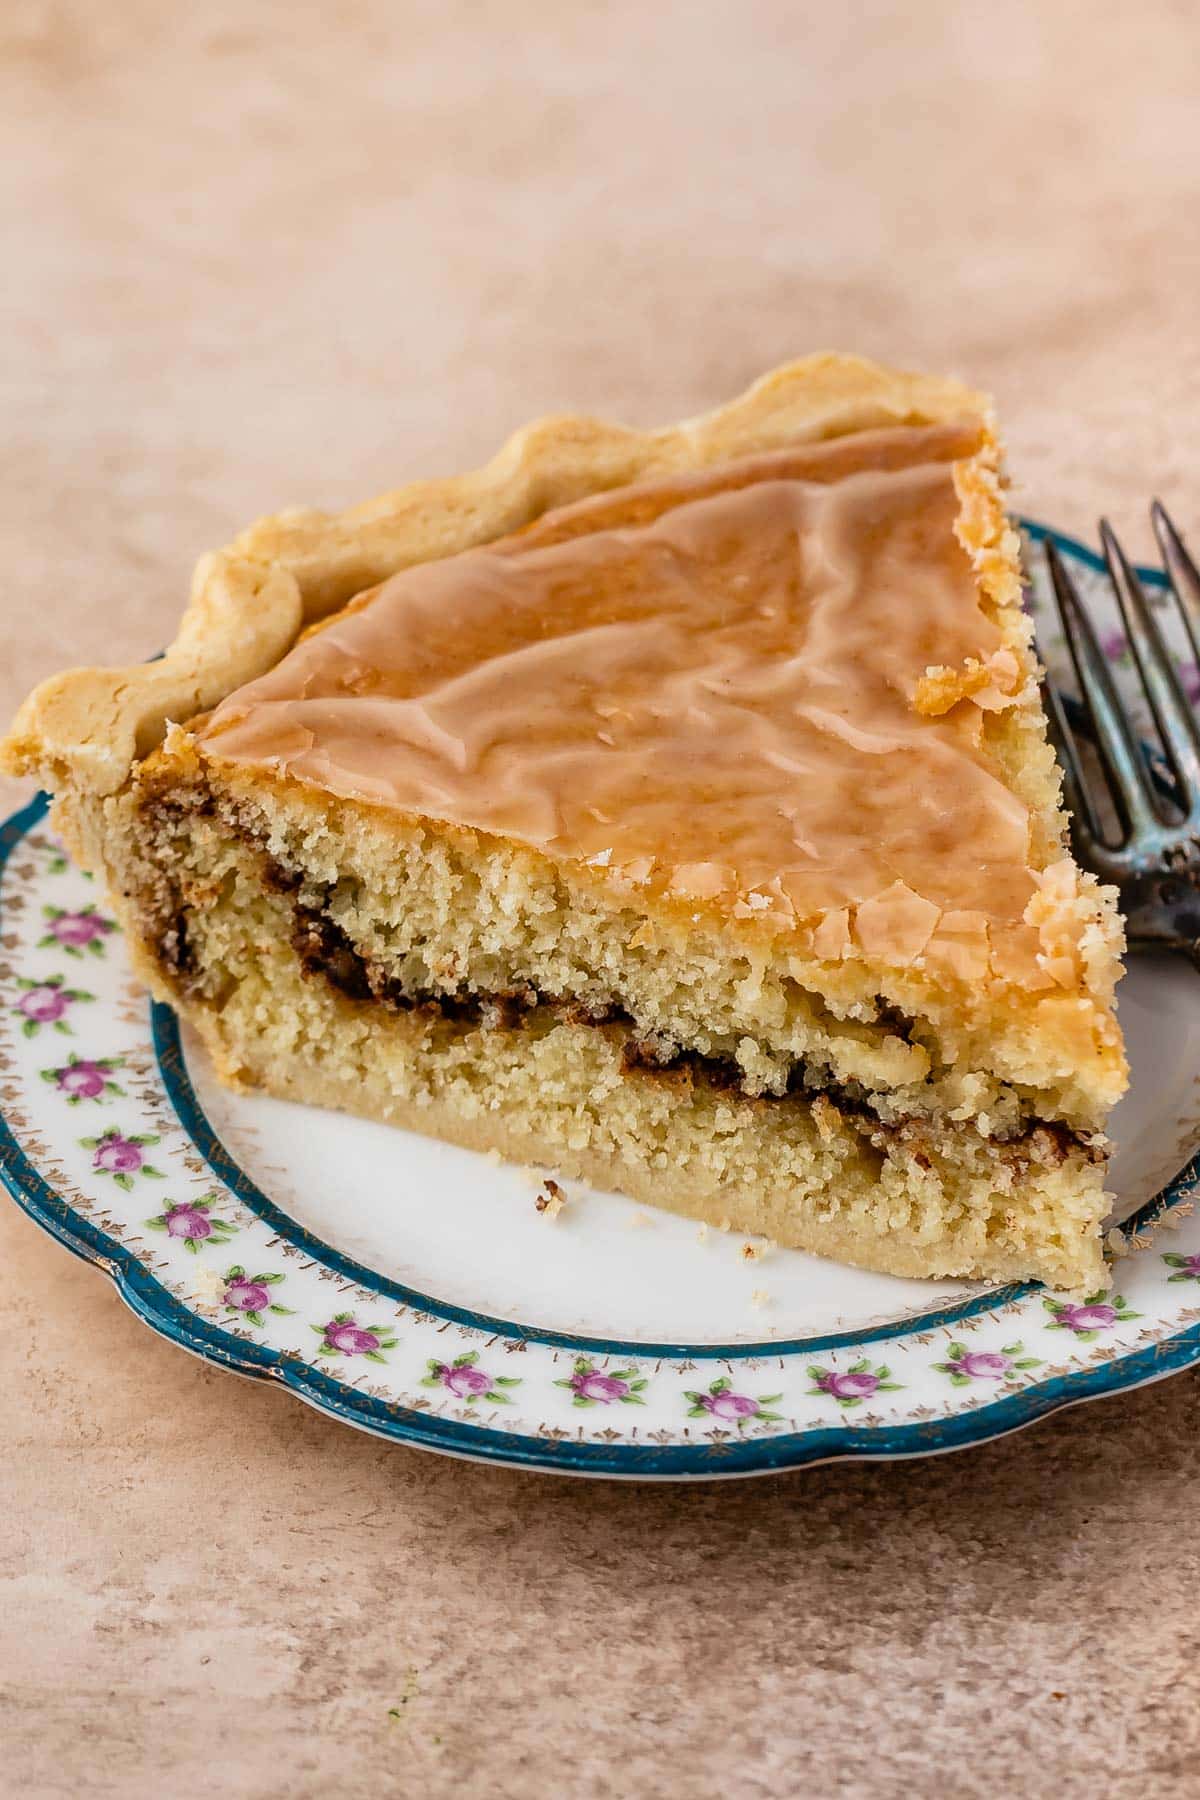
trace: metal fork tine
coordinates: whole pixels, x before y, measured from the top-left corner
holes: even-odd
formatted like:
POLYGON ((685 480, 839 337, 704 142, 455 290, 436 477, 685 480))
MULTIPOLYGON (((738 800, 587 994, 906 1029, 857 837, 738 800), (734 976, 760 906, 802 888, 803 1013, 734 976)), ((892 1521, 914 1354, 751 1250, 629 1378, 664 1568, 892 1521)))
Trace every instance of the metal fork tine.
POLYGON ((1176 675, 1172 659, 1142 587, 1107 520, 1100 521, 1101 540, 1107 566, 1116 591, 1126 635, 1132 647, 1138 671, 1157 726, 1162 746, 1175 773, 1184 810, 1189 811, 1200 796, 1200 738, 1193 713, 1176 675))
POLYGON ((1075 828, 1099 844, 1103 842, 1102 826, 1089 793, 1077 745, 1057 691, 1049 679, 1044 679, 1041 684, 1042 699, 1049 726, 1049 734, 1063 772, 1064 801, 1075 828))
POLYGON ((1056 547, 1048 542, 1047 553, 1056 601, 1080 690, 1091 719, 1096 745, 1126 836, 1158 827, 1147 771, 1090 620, 1081 603, 1056 547))
POLYGON ((1184 620, 1194 657, 1200 663, 1200 570, 1186 548, 1178 531, 1162 503, 1155 499, 1150 510, 1166 572, 1184 620))

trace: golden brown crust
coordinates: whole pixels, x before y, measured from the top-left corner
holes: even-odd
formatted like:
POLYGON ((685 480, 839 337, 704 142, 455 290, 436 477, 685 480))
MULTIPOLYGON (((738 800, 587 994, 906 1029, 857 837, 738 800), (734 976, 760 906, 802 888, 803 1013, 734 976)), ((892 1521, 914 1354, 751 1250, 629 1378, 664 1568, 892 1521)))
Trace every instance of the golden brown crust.
MULTIPOLYGON (((399 569, 494 540, 556 507, 655 474, 699 467, 783 445, 892 424, 934 423, 968 414, 989 418, 989 401, 957 382, 891 371, 861 358, 829 353, 799 359, 760 379, 740 398, 698 419, 647 434, 571 415, 537 420, 514 435, 485 467, 463 476, 415 483, 337 515, 302 509, 260 520, 223 551, 200 560, 177 637, 161 660, 129 668, 69 670, 46 681, 27 698, 0 750, 0 768, 31 775, 56 791, 70 784, 98 795, 117 791, 133 764, 160 743, 168 720, 186 721, 278 662, 302 629, 399 569)), ((998 564, 980 570, 1001 589, 1014 578, 1006 544, 998 564)))
POLYGON ((25 700, 0 748, 0 769, 16 775, 29 774, 57 795, 70 787, 102 796, 120 789, 135 763, 151 753, 162 740, 168 721, 189 719, 215 705, 227 693, 277 661, 292 644, 303 620, 298 584, 288 571, 222 552, 203 557, 196 568, 191 597, 172 646, 156 661, 117 668, 84 668, 65 671, 41 683, 25 700))

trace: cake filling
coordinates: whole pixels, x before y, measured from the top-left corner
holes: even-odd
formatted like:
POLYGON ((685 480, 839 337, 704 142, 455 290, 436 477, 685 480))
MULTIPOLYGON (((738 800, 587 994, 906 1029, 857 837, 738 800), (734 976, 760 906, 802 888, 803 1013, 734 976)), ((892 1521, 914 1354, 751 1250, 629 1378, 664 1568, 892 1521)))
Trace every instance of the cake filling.
POLYGON ((705 946, 690 937, 686 977, 672 946, 636 944, 635 922, 575 909, 554 883, 505 911, 509 874, 484 891, 474 887, 473 862, 440 860, 417 832, 391 864, 368 875, 299 833, 273 831, 259 810, 212 788, 212 771, 198 768, 188 785, 148 783, 141 796, 139 834, 150 852, 139 879, 138 909, 163 976, 195 1001, 222 1006, 231 978, 224 943, 215 947, 207 922, 215 914, 239 918, 235 934, 272 932, 296 954, 303 972, 355 1001, 383 1001, 394 1011, 422 1011, 476 1029, 481 1023, 512 1028, 550 1019, 618 1027, 626 1069, 700 1076, 710 1084, 768 1100, 824 1091, 879 1127, 950 1125, 984 1114, 980 1130, 991 1141, 1010 1144, 1049 1120, 1060 1120, 1086 1143, 1094 1127, 1063 1088, 1045 1091, 980 1067, 961 1040, 943 1045, 927 1011, 907 1012, 880 990, 850 1018, 828 1010, 820 994, 787 980, 755 985, 753 960, 704 970, 705 946))
MULTIPOLYGON (((801 1062, 793 1068, 784 1094, 748 1092, 745 1070, 732 1058, 708 1056, 638 1033, 635 1021, 618 1002, 599 1008, 526 988, 490 994, 414 991, 377 968, 358 952, 345 932, 326 915, 297 903, 292 945, 306 977, 323 979, 347 999, 380 1004, 399 1011, 413 1011, 469 1029, 517 1030, 539 1020, 622 1030, 621 1062, 625 1073, 702 1084, 764 1105, 830 1103, 843 1119, 850 1118, 873 1133, 918 1135, 929 1126, 925 1119, 884 1124, 862 1093, 847 1085, 812 1076, 801 1062)), ((1034 1118, 1014 1137, 998 1140, 999 1147, 1020 1153, 1035 1145, 1040 1161, 1058 1162, 1074 1153, 1091 1162, 1104 1160, 1103 1139, 1069 1129, 1060 1122, 1034 1118)))
MULTIPOLYGON (((377 960, 364 953, 329 911, 300 899, 306 880, 246 840, 261 871, 263 889, 284 899, 291 911, 290 946, 306 979, 322 982, 346 1000, 379 1006, 393 1013, 412 1013, 468 1031, 535 1030, 562 1023, 618 1033, 621 1068, 629 1077, 667 1081, 689 1090, 696 1084, 755 1104, 834 1108, 839 1123, 849 1123, 875 1144, 903 1140, 919 1160, 931 1120, 921 1114, 884 1121, 859 1084, 835 1080, 800 1058, 793 1064, 782 1092, 757 1092, 748 1088, 746 1070, 732 1057, 705 1054, 640 1029, 632 1014, 616 999, 600 1001, 540 992, 529 983, 493 992, 416 987, 399 979, 377 960)), ((996 1147, 1003 1155, 1054 1166, 1071 1155, 1096 1163, 1105 1155, 1103 1138, 1036 1116, 1022 1119, 1018 1128, 995 1136, 996 1147)), ((157 954, 174 980, 204 980, 192 956, 188 909, 179 905, 158 927, 157 954)), ((913 1023, 885 1006, 883 1023, 899 1036, 913 1023)))

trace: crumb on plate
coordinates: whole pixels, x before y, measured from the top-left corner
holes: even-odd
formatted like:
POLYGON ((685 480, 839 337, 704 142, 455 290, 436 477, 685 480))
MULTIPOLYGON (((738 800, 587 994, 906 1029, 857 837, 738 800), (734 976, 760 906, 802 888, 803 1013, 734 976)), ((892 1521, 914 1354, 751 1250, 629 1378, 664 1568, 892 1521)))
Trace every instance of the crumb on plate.
POLYGON ((553 1219, 559 1215, 566 1203, 568 1197, 561 1185, 551 1177, 544 1177, 540 1185, 540 1190, 535 1199, 536 1211, 553 1219))

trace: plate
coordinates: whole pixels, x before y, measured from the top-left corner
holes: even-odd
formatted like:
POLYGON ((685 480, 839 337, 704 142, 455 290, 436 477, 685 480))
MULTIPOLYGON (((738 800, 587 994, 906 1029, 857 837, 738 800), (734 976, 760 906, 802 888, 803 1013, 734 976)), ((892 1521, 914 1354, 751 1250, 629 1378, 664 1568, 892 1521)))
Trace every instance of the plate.
MULTIPOLYGON (((132 981, 116 924, 50 833, 42 796, 0 830, 0 1173, 17 1202, 56 1238, 112 1276, 124 1300, 159 1333, 224 1368, 276 1381, 317 1409, 387 1438, 474 1459, 607 1477, 696 1479, 763 1473, 830 1459, 908 1457, 984 1441, 1067 1405, 1155 1379, 1200 1360, 1200 1161, 1200 979, 1183 963, 1136 960, 1120 991, 1134 1080, 1112 1123, 1118 1149, 1113 1171, 1125 1241, 1109 1290, 1069 1303, 1028 1285, 996 1288, 876 1276, 712 1230, 571 1184, 560 1214, 536 1207, 542 1176, 398 1130, 220 1088, 196 1043, 132 981)), ((1099 588, 1099 561, 1083 547, 1031 524, 1030 538, 1054 536, 1084 583, 1099 588)), ((1126 652, 1110 619, 1104 638, 1119 675, 1126 652)))

